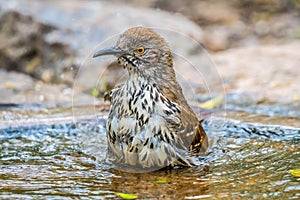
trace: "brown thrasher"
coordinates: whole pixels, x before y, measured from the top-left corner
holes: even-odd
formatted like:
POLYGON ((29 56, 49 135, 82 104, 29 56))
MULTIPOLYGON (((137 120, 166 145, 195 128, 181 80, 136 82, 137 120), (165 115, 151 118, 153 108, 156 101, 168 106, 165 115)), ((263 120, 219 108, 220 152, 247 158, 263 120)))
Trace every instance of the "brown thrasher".
POLYGON ((109 157, 114 163, 132 166, 142 167, 143 169, 150 168, 161 168, 167 166, 181 165, 190 166, 194 164, 190 156, 205 151, 208 145, 206 133, 203 129, 201 124, 183 96, 182 89, 177 81, 173 67, 172 54, 165 40, 151 29, 142 27, 135 27, 127 30, 119 37, 116 46, 97 51, 93 56, 113 55, 117 57, 119 64, 125 68, 129 74, 128 80, 123 84, 113 89, 110 93, 111 105, 108 120, 106 125, 108 144, 108 153, 109 157))

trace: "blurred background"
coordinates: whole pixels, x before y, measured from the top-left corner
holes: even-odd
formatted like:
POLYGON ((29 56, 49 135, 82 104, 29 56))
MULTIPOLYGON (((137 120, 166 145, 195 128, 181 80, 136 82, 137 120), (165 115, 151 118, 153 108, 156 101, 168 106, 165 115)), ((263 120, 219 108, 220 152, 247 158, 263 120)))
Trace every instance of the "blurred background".
MULTIPOLYGON (((207 52, 211 63, 209 68, 214 68, 214 72, 203 71, 203 75, 209 77, 212 72, 220 87, 216 89, 214 93, 223 92, 227 93, 244 94, 237 99, 251 99, 252 103, 267 102, 275 102, 288 103, 299 101, 300 69, 300 55, 299 51, 300 43, 300 2, 296 0, 273 0, 233 1, 161 0, 139 1, 135 0, 125 1, 118 0, 108 1, 56 1, 13 0, 0 2, 0 81, 0 103, 22 103, 61 102, 73 100, 78 103, 88 101, 94 101, 94 97, 101 98, 106 90, 111 88, 120 78, 123 73, 113 64, 108 67, 110 61, 100 62, 91 61, 90 56, 100 44, 112 35, 121 33, 127 28, 140 25, 168 29, 184 34, 200 44, 196 47, 189 47, 185 41, 178 39, 166 38, 170 44, 188 59, 201 65, 200 55, 203 47, 207 52), (74 85, 76 92, 76 98, 74 98, 74 85)), ((208 93, 207 89, 200 86, 196 89, 197 93, 208 93)))

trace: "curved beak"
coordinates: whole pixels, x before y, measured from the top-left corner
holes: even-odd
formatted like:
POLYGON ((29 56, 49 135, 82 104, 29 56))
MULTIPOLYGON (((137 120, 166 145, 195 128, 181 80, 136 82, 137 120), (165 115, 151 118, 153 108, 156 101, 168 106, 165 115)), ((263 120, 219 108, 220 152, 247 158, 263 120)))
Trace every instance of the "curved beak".
POLYGON ((125 51, 121 50, 116 47, 110 47, 108 48, 102 49, 95 52, 93 56, 93 58, 100 56, 108 55, 112 55, 119 56, 129 54, 125 51))

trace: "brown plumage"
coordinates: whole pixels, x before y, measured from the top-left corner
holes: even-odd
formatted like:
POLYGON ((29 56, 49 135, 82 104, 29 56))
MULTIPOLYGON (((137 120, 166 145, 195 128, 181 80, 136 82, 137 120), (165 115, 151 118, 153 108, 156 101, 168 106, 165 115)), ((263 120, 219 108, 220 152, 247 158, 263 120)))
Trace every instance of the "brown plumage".
POLYGON ((125 68, 129 74, 128 80, 123 84, 112 90, 110 94, 111 106, 107 123, 108 153, 110 159, 117 164, 139 167, 144 169, 151 168, 160 168, 171 165, 180 165, 191 166, 194 164, 191 158, 191 154, 197 154, 206 150, 208 145, 206 134, 195 114, 189 106, 183 95, 182 90, 176 79, 175 73, 173 67, 172 54, 166 41, 151 29, 142 27, 135 27, 127 30, 122 34, 117 42, 116 46, 98 51, 94 55, 94 57, 105 55, 113 55, 117 56, 119 64, 125 68))

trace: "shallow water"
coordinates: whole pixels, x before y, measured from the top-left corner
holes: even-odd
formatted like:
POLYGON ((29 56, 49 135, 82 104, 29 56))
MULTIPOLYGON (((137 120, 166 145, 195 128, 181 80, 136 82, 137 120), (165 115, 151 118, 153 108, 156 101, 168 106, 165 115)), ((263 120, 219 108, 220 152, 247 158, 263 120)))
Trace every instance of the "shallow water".
POLYGON ((0 198, 22 198, 34 199, 38 198, 57 199, 69 199, 79 197, 85 199, 93 198, 97 199, 118 197, 116 193, 136 194, 139 198, 206 199, 244 199, 255 198, 300 199, 300 180, 290 174, 287 170, 300 168, 300 129, 290 126, 298 123, 299 119, 288 119, 294 122, 281 125, 275 125, 271 122, 278 122, 272 117, 256 115, 255 121, 251 113, 231 113, 227 119, 216 116, 207 119, 204 123, 205 129, 209 132, 211 147, 208 154, 205 158, 205 165, 192 168, 182 168, 145 173, 129 173, 115 170, 110 164, 105 161, 106 152, 105 121, 105 114, 97 117, 93 115, 77 117, 75 121, 72 117, 70 108, 51 109, 42 107, 37 109, 7 109, 1 111, 1 119, 7 121, 1 123, 0 138, 0 198), (45 118, 50 115, 51 119, 45 118))

